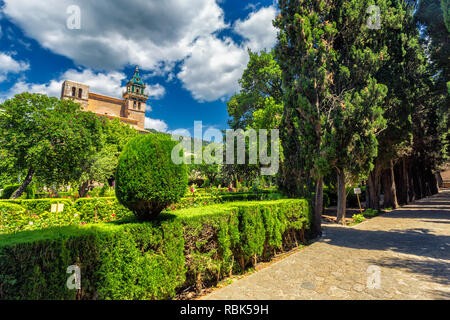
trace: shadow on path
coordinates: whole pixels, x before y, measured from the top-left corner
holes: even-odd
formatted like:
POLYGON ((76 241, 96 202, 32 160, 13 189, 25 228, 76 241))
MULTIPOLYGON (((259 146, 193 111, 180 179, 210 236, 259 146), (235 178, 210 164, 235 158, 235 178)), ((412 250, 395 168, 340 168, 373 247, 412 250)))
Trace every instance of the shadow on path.
MULTIPOLYGON (((383 257, 367 260, 368 263, 387 268, 401 270, 414 274, 445 286, 450 286, 450 230, 448 226, 450 218, 450 192, 446 191, 435 196, 415 203, 383 215, 353 228, 345 228, 334 225, 323 226, 326 234, 323 241, 330 245, 355 249, 389 251, 409 255, 405 257, 391 256, 387 255, 383 257)), ((450 299, 450 293, 441 291, 434 291, 433 294, 445 299, 450 299)))

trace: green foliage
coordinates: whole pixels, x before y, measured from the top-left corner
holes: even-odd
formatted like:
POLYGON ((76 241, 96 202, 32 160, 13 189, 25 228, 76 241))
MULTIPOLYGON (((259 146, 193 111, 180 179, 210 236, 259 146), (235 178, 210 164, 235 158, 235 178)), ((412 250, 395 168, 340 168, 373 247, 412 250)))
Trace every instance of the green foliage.
POLYGON ((371 218, 375 217, 375 216, 379 215, 379 214, 378 210, 370 209, 366 209, 363 213, 364 217, 371 218))
POLYGON ((440 72, 440 89, 443 90, 445 86, 445 82, 449 81, 450 73, 450 66, 447 58, 450 56, 450 43, 448 40, 450 34, 449 21, 449 8, 450 6, 448 0, 420 0, 415 14, 416 18, 421 25, 425 27, 423 31, 427 37, 428 52, 429 52, 433 68, 436 73, 440 72))
POLYGON ((3 207, 0 228, 0 233, 13 233, 25 230, 35 230, 44 229, 57 226, 82 225, 89 223, 93 223, 108 222, 133 218, 133 213, 119 203, 115 197, 108 198, 103 197, 101 198, 87 198, 79 199, 73 203, 69 200, 65 199, 50 199, 28 200, 8 200, 0 201, 0 207, 3 207), (61 212, 51 212, 51 206, 55 204, 63 204, 65 209, 61 212), (16 206, 24 209, 18 213, 16 206))
POLYGON ((186 164, 175 164, 171 158, 172 151, 176 144, 176 142, 166 135, 160 134, 150 134, 136 137, 128 143, 119 159, 119 163, 116 174, 116 195, 120 203, 134 212, 139 219, 150 219, 156 216, 169 205, 174 203, 182 197, 186 190, 188 180, 186 164))
POLYGON ((1 214, 0 221, 0 233, 14 233, 27 230, 37 230, 59 226, 63 226, 80 223, 81 221, 78 215, 72 206, 71 202, 67 200, 25 200, 19 199, 21 200, 4 200, 0 201, 0 210, 1 214), (51 204, 63 204, 65 209, 61 212, 51 212, 51 204))
POLYGON ((100 141, 100 127, 98 117, 92 113, 82 111, 80 105, 70 100, 61 100, 38 94, 23 93, 3 102, 0 106, 0 137, 1 153, 14 168, 16 172, 27 171, 27 177, 24 181, 24 186, 30 183, 34 176, 38 177, 41 182, 50 185, 59 185, 79 180, 80 170, 85 159, 98 150, 100 141))
POLYGON ((195 180, 199 175, 206 178, 209 184, 214 185, 216 184, 216 180, 218 179, 222 165, 217 163, 210 163, 214 161, 209 161, 205 162, 205 159, 212 160, 215 159, 209 159, 209 156, 214 157, 216 150, 220 150, 220 145, 213 143, 211 143, 207 146, 203 146, 202 151, 202 159, 201 163, 195 163, 195 154, 191 158, 191 164, 188 165, 189 174, 191 179, 195 180))
POLYGON ((365 217, 361 214, 354 214, 352 217, 352 218, 354 222, 355 223, 357 224, 365 221, 365 217))
POLYGON ((85 198, 79 199, 74 202, 74 207, 79 214, 82 221, 86 223, 97 222, 106 222, 119 220, 124 218, 128 218, 132 216, 132 212, 119 203, 115 197, 106 198, 105 196, 101 198, 85 198))
POLYGON ((281 70, 272 53, 263 51, 259 53, 254 53, 249 50, 249 61, 247 67, 239 81, 241 89, 239 93, 231 97, 228 103, 228 112, 231 118, 229 122, 231 128, 235 129, 260 128, 270 129, 279 127, 282 113, 282 99, 283 95, 281 70))
POLYGON ((96 187, 87 193, 88 196, 95 197, 115 197, 115 192, 114 188, 109 187, 106 183, 103 187, 96 187))
POLYGON ((275 252, 297 244, 297 240, 310 225, 310 209, 306 200, 281 200, 279 201, 232 203, 185 210, 162 214, 154 222, 93 224, 84 226, 74 226, 20 233, 14 236, 0 235, 0 262, 2 290, 0 290, 0 299, 75 299, 78 291, 69 289, 65 286, 68 276, 67 267, 75 264, 81 267, 81 288, 78 299, 171 299, 184 288, 194 285, 198 289, 218 281, 233 272, 241 272, 261 259, 270 258, 275 252))
MULTIPOLYGON (((133 128, 129 125, 121 122, 117 119, 111 120, 102 117, 102 136, 101 134, 102 147, 100 151, 87 158, 83 164, 81 176, 79 182, 83 187, 83 184, 87 185, 90 181, 94 181, 107 184, 107 180, 113 177, 118 164, 118 159, 125 146, 130 140, 139 135, 138 131, 133 128)), ((94 194, 93 196, 99 196, 94 194)))
MULTIPOLYGON (((21 185, 6 185, 8 186, 4 186, 4 188, 1 194, 0 199, 10 199, 13 194, 20 186, 21 185)), ((33 199, 35 196, 36 189, 34 185, 29 185, 25 190, 25 197, 28 199, 33 199)))

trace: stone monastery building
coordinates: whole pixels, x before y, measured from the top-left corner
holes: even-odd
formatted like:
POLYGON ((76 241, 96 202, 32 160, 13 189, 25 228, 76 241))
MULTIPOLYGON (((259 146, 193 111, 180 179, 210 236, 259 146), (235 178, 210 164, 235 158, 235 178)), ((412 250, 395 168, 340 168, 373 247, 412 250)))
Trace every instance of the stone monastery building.
POLYGON ((67 80, 63 82, 62 87, 61 99, 71 99, 80 104, 85 111, 90 111, 99 116, 106 117, 112 119, 118 118, 122 122, 129 124, 133 127, 142 132, 149 133, 144 129, 145 119, 145 108, 149 93, 139 73, 139 69, 137 66, 133 78, 127 84, 126 89, 122 94, 123 99, 114 98, 90 92, 90 87, 87 85, 67 80))

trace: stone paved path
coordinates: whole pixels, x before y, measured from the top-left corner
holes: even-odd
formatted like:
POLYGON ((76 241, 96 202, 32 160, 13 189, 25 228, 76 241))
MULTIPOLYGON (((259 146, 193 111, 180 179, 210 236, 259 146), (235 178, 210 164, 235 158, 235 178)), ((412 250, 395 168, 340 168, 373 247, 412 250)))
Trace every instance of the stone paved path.
POLYGON ((219 300, 240 299, 256 300, 261 299, 421 299, 450 299, 450 190, 446 190, 437 195, 367 221, 353 227, 345 227, 329 224, 324 226, 324 235, 321 240, 302 250, 260 271, 236 281, 226 287, 213 292, 202 298, 219 300), (380 282, 375 279, 378 273, 380 282))

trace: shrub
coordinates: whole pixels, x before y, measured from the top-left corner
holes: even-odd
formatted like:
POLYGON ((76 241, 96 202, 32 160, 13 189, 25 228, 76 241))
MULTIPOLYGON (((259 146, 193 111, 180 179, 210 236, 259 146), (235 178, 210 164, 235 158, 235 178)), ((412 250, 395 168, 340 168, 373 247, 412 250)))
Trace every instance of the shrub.
POLYGON ((114 197, 115 195, 115 190, 107 185, 106 185, 102 187, 96 187, 94 188, 86 194, 92 197, 114 197))
POLYGON ((64 204, 64 211, 62 212, 68 213, 73 211, 72 202, 66 199, 18 199, 14 200, 4 200, 0 201, 0 203, 10 203, 17 204, 23 207, 27 210, 33 213, 38 215, 44 212, 51 211, 52 204, 64 204))
POLYGON ((364 221, 365 221, 365 217, 361 214, 356 214, 352 216, 352 218, 355 224, 356 223, 360 223, 364 221))
POLYGON ((116 195, 120 203, 134 212, 139 219, 146 220, 153 218, 172 203, 176 203, 184 194, 187 186, 188 178, 186 164, 177 165, 171 161, 172 149, 176 146, 176 142, 171 140, 171 137, 163 134, 151 134, 140 136, 135 138, 128 143, 120 157, 116 175, 116 195))
POLYGON ((74 198, 78 197, 78 191, 73 190, 75 191, 63 192, 54 192, 56 193, 50 192, 44 192, 36 193, 34 198, 37 199, 44 199, 63 198, 74 198))
MULTIPOLYGON (((5 186, 2 192, 0 199, 10 199, 11 197, 14 193, 21 185, 17 184, 18 185, 9 185, 5 186)), ((33 185, 29 185, 25 190, 24 195, 22 195, 22 198, 33 199, 36 191, 34 186, 33 185)))
POLYGON ((368 208, 370 209, 366 209, 363 214, 365 216, 363 217, 367 217, 371 218, 374 217, 378 215, 378 210, 372 209, 368 208))
POLYGON ((4 202, 0 202, 0 233, 5 232, 10 232, 16 228, 15 224, 10 222, 17 220, 24 214, 26 210, 21 206, 17 204, 10 203, 4 202))
POLYGON ((130 210, 121 205, 115 197, 105 198, 104 196, 100 198, 85 198, 79 199, 74 202, 74 206, 76 210, 79 214, 82 221, 86 223, 97 222, 107 222, 119 220, 128 217, 133 214, 130 210))
POLYGON ((153 221, 140 223, 105 223, 82 226, 74 226, 20 233, 15 235, 0 235, 0 299, 165 299, 172 298, 185 288, 193 286, 198 289, 214 283, 234 272, 241 272, 261 259, 267 260, 277 251, 288 249, 296 245, 310 225, 311 211, 306 200, 289 200, 231 203, 175 211, 176 215, 165 212, 153 221), (81 267, 81 291, 69 290, 65 285, 68 278, 67 267, 75 264, 81 267))
POLYGON ((195 196, 189 195, 182 198, 176 203, 169 206, 168 209, 172 210, 176 210, 202 206, 221 203, 228 202, 242 201, 273 200, 279 200, 284 198, 278 191, 264 191, 259 193, 247 192, 226 193, 220 194, 218 193, 209 195, 204 192, 199 193, 195 196))

